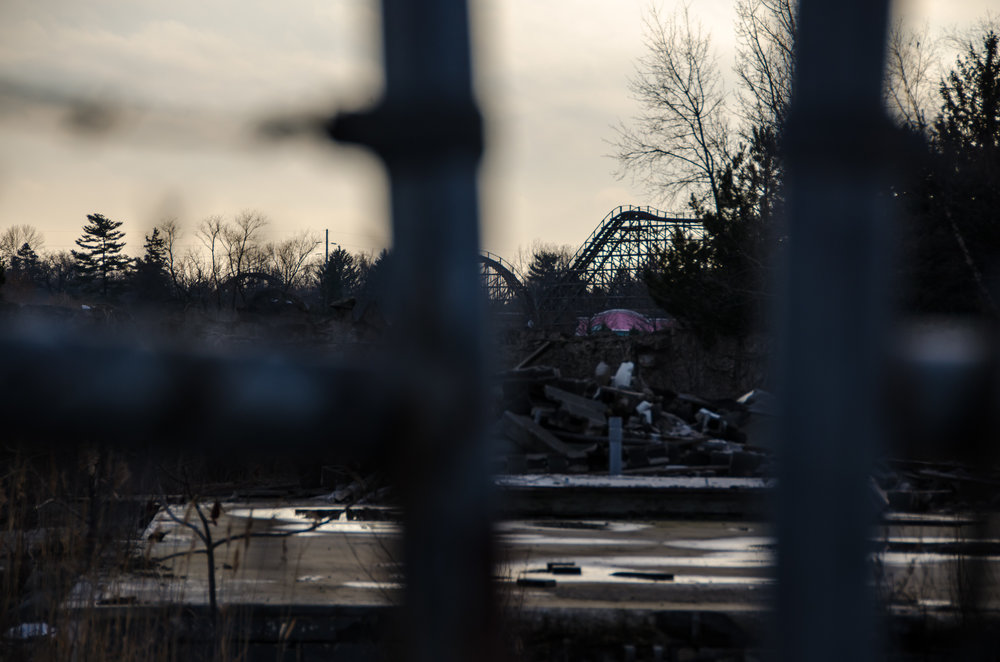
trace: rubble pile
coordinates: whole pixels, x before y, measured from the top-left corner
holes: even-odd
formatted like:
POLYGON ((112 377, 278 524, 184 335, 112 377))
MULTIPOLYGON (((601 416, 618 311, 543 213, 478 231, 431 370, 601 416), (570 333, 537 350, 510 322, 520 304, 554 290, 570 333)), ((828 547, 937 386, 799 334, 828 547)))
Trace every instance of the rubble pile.
POLYGON ((510 370, 498 376, 496 395, 498 418, 493 431, 498 440, 495 470, 501 473, 607 473, 617 447, 610 441, 613 418, 621 419, 621 472, 627 475, 758 476, 769 473, 770 455, 762 446, 765 428, 774 414, 773 398, 766 392, 754 390, 737 400, 706 400, 699 397, 648 386, 636 373, 634 363, 625 361, 614 370, 602 361, 596 367, 592 379, 564 378, 557 367, 539 366, 510 370))
POLYGON ((890 458, 879 462, 872 478, 884 495, 884 502, 894 510, 912 512, 971 512, 982 510, 995 512, 1000 506, 1000 469, 994 463, 986 461, 978 464, 968 464, 952 460, 929 460, 890 458))

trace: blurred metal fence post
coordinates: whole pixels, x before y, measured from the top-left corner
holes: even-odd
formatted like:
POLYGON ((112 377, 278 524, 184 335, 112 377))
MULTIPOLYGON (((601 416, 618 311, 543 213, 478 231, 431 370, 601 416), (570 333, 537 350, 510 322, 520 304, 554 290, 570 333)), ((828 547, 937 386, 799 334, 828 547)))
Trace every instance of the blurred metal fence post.
POLYGON ((368 144, 384 159, 390 174, 393 223, 392 277, 398 366, 403 407, 392 461, 405 503, 404 559, 406 571, 405 654, 409 659, 441 662, 490 658, 498 652, 492 641, 491 558, 488 457, 482 435, 485 385, 483 311, 479 274, 477 170, 482 148, 481 117, 473 97, 467 8, 464 0, 383 0, 383 47, 386 81, 385 95, 380 104, 366 113, 336 117, 330 129, 334 138, 368 144))
POLYGON ((777 631, 779 658, 791 662, 818 660, 862 662, 875 659, 879 650, 870 566, 870 537, 874 511, 868 482, 872 458, 880 441, 880 385, 888 323, 889 213, 878 193, 890 143, 880 99, 888 4, 886 0, 803 0, 800 7, 794 94, 786 135, 789 233, 787 271, 780 292, 782 296, 780 371, 784 414, 780 430, 781 464, 778 501, 778 564, 777 631))

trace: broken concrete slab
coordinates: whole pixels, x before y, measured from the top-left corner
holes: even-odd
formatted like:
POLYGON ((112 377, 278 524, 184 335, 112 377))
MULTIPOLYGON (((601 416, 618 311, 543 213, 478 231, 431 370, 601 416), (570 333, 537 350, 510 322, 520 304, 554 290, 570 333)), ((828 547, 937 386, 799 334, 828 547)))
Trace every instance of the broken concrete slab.
POLYGON ((608 403, 612 410, 616 413, 624 415, 631 414, 640 403, 650 398, 649 394, 643 392, 624 389, 611 386, 600 387, 598 394, 602 401, 608 403))
POLYGON ((553 452, 571 459, 582 459, 586 457, 587 447, 576 446, 564 443, 553 434, 534 421, 530 418, 506 411, 502 419, 502 430, 505 436, 526 450, 547 453, 553 452))
POLYGON ((721 452, 730 453, 730 454, 744 450, 742 445, 737 443, 721 439, 709 439, 699 444, 699 449, 711 452, 721 452))
POLYGON ((696 423, 695 416, 700 409, 711 408, 712 404, 703 399, 693 395, 681 393, 677 393, 667 404, 665 409, 689 423, 696 423))
POLYGON ((532 407, 531 412, 531 418, 537 423, 541 423, 541 421, 549 418, 556 414, 558 408, 545 405, 537 405, 532 407))
POLYGON ((700 426, 700 430, 704 433, 713 433, 715 434, 724 433, 728 427, 728 423, 723 419, 721 415, 706 408, 701 408, 695 415, 696 420, 700 426))
POLYGON ((676 438, 680 437, 687 438, 698 436, 695 430, 690 426, 680 417, 674 414, 667 412, 662 412, 659 418, 658 425, 661 436, 668 438, 676 438))
POLYGON ((551 385, 545 385, 544 390, 546 397, 559 403, 561 410, 571 415, 585 420, 590 427, 603 428, 607 423, 606 411, 608 407, 602 402, 577 395, 551 385))

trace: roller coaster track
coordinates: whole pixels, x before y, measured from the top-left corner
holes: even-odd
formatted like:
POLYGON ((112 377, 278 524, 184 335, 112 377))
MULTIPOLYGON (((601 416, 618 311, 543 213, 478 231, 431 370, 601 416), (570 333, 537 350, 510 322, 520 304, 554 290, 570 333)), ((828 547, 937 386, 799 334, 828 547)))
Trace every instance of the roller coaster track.
POLYGON ((631 278, 640 280, 643 270, 654 255, 666 245, 675 230, 680 230, 696 237, 703 237, 703 226, 695 219, 668 215, 654 207, 618 206, 608 214, 576 252, 572 259, 565 279, 586 285, 588 290, 598 287, 607 288, 624 275, 621 270, 625 269, 631 278))
POLYGON ((481 278, 489 300, 493 306, 511 308, 520 303, 519 312, 526 314, 530 319, 534 319, 536 311, 533 299, 528 289, 524 284, 524 280, 517 272, 515 267, 498 255, 483 250, 479 257, 481 278))
POLYGON ((704 235, 703 225, 694 218, 672 215, 651 207, 622 205, 609 212, 572 257, 568 268, 555 282, 535 288, 534 295, 511 265, 498 256, 484 252, 480 257, 483 281, 492 304, 508 305, 517 298, 526 302, 525 310, 534 320, 539 315, 546 318, 542 323, 550 323, 568 316, 571 320, 575 314, 574 307, 626 307, 646 312, 655 312, 655 307, 641 284, 643 273, 650 261, 665 246, 676 230, 698 238, 704 235))

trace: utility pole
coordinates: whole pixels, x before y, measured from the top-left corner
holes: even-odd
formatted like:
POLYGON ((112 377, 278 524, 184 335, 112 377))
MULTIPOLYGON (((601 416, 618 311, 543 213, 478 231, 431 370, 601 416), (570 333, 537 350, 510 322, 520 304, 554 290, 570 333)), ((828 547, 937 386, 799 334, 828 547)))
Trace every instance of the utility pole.
POLYGON ((325 234, 325 264, 328 264, 329 258, 329 229, 326 229, 325 234))

